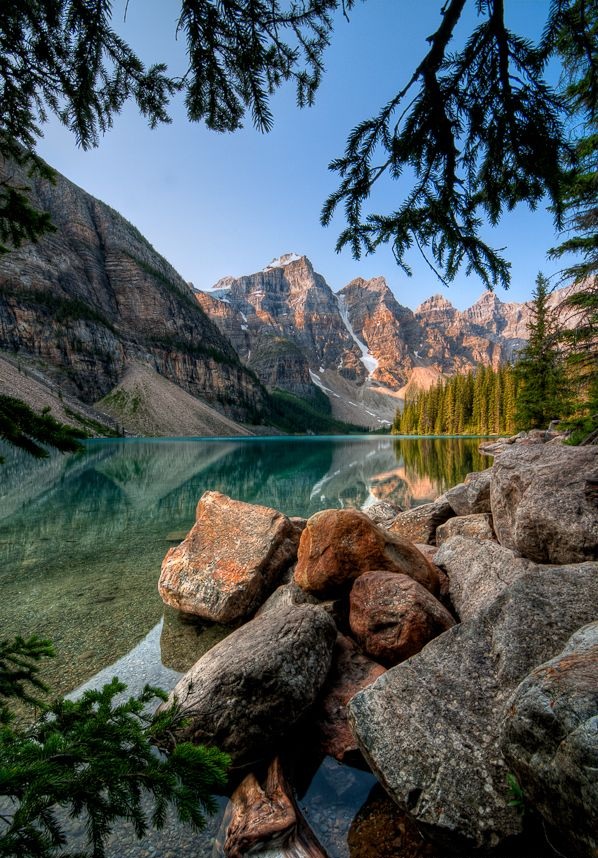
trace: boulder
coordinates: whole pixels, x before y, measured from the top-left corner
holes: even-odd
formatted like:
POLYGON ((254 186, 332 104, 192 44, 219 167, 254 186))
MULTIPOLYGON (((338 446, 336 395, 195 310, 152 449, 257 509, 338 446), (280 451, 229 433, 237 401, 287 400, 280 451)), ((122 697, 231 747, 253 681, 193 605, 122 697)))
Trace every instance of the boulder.
POLYGON ((322 752, 342 762, 350 764, 361 762, 361 754, 348 724, 347 705, 354 695, 365 688, 386 671, 384 667, 365 656, 351 639, 339 633, 335 647, 332 667, 319 705, 316 712, 316 723, 319 733, 322 752))
POLYGON ((396 533, 415 543, 435 544, 436 528, 444 523, 456 513, 443 495, 434 502, 420 505, 400 513, 395 518, 389 528, 391 532, 396 533))
POLYGON ((504 708, 515 688, 533 668, 557 654, 574 631, 593 619, 598 601, 598 564, 591 563, 526 574, 509 587, 490 605, 469 621, 456 626, 429 643, 421 652, 381 676, 376 682, 355 696, 349 705, 349 719, 368 764, 399 807, 409 812, 422 832, 455 849, 475 848, 490 849, 521 830, 521 817, 509 803, 506 782, 507 768, 500 749, 500 730, 504 708))
POLYGON ((371 571, 359 577, 354 583, 350 596, 350 609, 349 620, 352 633, 367 654, 387 666, 395 665, 420 651, 425 644, 454 625, 455 620, 444 606, 422 586, 406 575, 382 571, 371 571))
POLYGON ((436 542, 437 546, 441 546, 446 540, 453 536, 460 535, 470 539, 474 539, 480 541, 496 541, 492 525, 492 516, 488 513, 479 513, 470 515, 458 516, 448 520, 445 524, 436 529, 436 542))
POLYGON ((502 749, 508 766, 516 778, 523 792, 525 803, 541 814, 551 835, 567 855, 598 856, 598 622, 594 622, 575 633, 558 656, 534 669, 519 686, 507 705, 502 737, 502 749))
POLYGON ((217 853, 229 858, 242 858, 248 854, 260 858, 326 858, 326 854, 300 812, 285 778, 280 761, 278 757, 269 765, 263 785, 252 772, 245 778, 233 793, 226 809, 221 828, 222 851, 217 853))
POLYGON ((432 565, 438 578, 439 584, 438 599, 446 606, 450 608, 449 589, 449 580, 445 571, 436 565, 435 558, 438 548, 436 545, 431 545, 420 543, 415 543, 415 547, 427 558, 432 565))
POLYGON ((386 528, 390 526, 402 509, 399 505, 388 501, 378 501, 370 506, 363 508, 363 512, 376 524, 381 527, 386 528))
POLYGON ((498 542, 535 562, 557 564, 581 562, 598 558, 598 447, 569 447, 559 444, 513 445, 501 454, 494 465, 491 489, 491 504, 494 528, 498 542))
POLYGON ((159 583, 159 592, 165 603, 180 610, 220 623, 236 623, 251 615, 266 597, 282 574, 295 560, 301 529, 282 514, 271 508, 243 503, 216 492, 205 492, 198 504, 195 524, 183 542, 169 550, 163 562, 159 583))
POLYGON ((437 593, 439 584, 434 568, 412 543, 398 535, 382 529, 373 523, 362 511, 347 510, 327 510, 317 513, 309 519, 300 541, 295 577, 296 582, 304 589, 320 596, 334 595, 347 589, 353 580, 365 572, 375 569, 379 569, 403 573, 416 580, 433 593, 437 593))
POLYGON ((527 431, 522 431, 515 435, 508 438, 502 438, 494 442, 482 442, 479 447, 480 452, 494 456, 499 456, 513 445, 524 446, 561 443, 565 435, 550 428, 546 430, 535 429, 527 431))
POLYGON ((217 746, 231 755, 234 767, 254 762, 275 750, 282 738, 312 705, 325 681, 331 664, 336 632, 335 624, 326 612, 318 606, 290 604, 265 612, 235 631, 205 654, 178 683, 163 706, 177 700, 186 721, 177 733, 177 740, 217 746))
POLYGON ((322 600, 299 587, 295 581, 291 581, 276 588, 269 598, 263 603, 256 613, 256 617, 270 610, 279 610, 281 606, 310 604, 318 606, 326 611, 338 626, 342 624, 348 612, 348 607, 344 600, 322 600))
POLYGON ((448 538, 438 549, 435 560, 448 576, 450 600, 459 618, 463 621, 470 619, 483 608, 487 607, 513 582, 527 573, 538 569, 537 565, 493 541, 480 541, 464 536, 458 535, 448 538))
POLYGON ((456 515, 461 516, 490 512, 490 486, 493 467, 480 472, 474 472, 467 474, 464 482, 447 491, 445 495, 446 499, 454 511, 456 515))

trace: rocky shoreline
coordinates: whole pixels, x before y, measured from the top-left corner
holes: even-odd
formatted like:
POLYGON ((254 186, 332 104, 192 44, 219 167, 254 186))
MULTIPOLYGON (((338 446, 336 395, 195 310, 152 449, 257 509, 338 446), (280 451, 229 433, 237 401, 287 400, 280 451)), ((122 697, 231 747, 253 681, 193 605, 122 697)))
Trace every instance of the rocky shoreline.
POLYGON ((396 841, 396 856, 432 855, 427 840, 450 854, 517 854, 526 819, 538 822, 561 855, 595 857, 598 845, 598 449, 567 447, 549 433, 532 432, 484 448, 495 457, 491 468, 474 474, 433 502, 403 512, 384 502, 366 510, 325 510, 306 520, 289 518, 274 509, 242 503, 212 491, 201 496, 193 530, 165 556, 158 589, 167 605, 210 621, 232 625, 235 629, 200 658, 171 692, 184 717, 178 738, 217 745, 231 754, 233 791, 218 840, 217 853, 232 858, 244 855, 293 858, 317 858, 326 854, 303 818, 295 798, 291 757, 316 752, 370 769, 396 805, 389 817, 410 825, 417 844, 396 841))

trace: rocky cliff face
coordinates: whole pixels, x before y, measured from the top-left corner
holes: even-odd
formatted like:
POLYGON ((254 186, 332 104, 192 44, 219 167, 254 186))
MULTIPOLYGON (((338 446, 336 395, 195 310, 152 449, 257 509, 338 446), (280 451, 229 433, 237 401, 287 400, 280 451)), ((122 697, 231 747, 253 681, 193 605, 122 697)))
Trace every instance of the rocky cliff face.
POLYGON ((277 386, 299 395, 305 395, 313 387, 308 370, 333 369, 346 379, 362 383, 367 375, 359 348, 342 317, 338 300, 321 275, 317 274, 307 257, 287 254, 272 262, 263 271, 236 279, 227 277, 218 282, 210 293, 197 292, 196 296, 200 305, 230 340, 241 357, 269 387, 277 386))
POLYGON ((29 244, 0 258, 0 349, 19 354, 25 360, 34 361, 68 392, 89 403, 101 399, 117 384, 132 361, 140 361, 189 392, 237 419, 250 419, 263 407, 264 391, 251 373, 242 365, 233 347, 198 305, 189 286, 131 224, 107 206, 58 175, 55 184, 30 180, 11 164, 0 162, 0 175, 33 187, 33 203, 50 214, 57 231, 34 244, 29 244))
MULTIPOLYGON (((434 295, 421 304, 414 312, 400 305, 390 291, 382 277, 368 281, 354 280, 339 293, 345 296, 351 323, 378 361, 378 368, 373 376, 374 380, 396 388, 405 386, 416 376, 423 378, 420 368, 431 370, 425 375, 432 380, 440 374, 453 374, 466 371, 480 364, 496 366, 512 358, 525 345, 530 314, 529 304, 510 302, 501 302, 495 294, 486 291, 469 309, 460 312, 442 295, 434 295)), ((556 294, 553 300, 557 305, 560 297, 556 294)))
POLYGON ((347 309, 348 318, 358 338, 364 342, 378 363, 372 374, 372 380, 393 389, 401 388, 419 359, 415 353, 418 347, 419 331, 413 312, 397 303, 383 276, 368 281, 358 278, 352 281, 340 291, 339 295, 347 309))
MULTIPOLYGON (((375 426, 377 418, 386 419, 397 403, 387 398, 415 387, 429 387, 441 376, 464 372, 481 364, 496 367, 512 358, 526 343, 530 309, 528 304, 500 301, 496 295, 487 291, 470 308, 459 312, 443 295, 434 295, 413 311, 399 304, 382 276, 368 281, 357 277, 335 295, 306 258, 289 253, 256 274, 236 279, 225 277, 208 293, 197 293, 197 301, 268 387, 279 387, 304 396, 309 394, 311 381, 326 391, 338 416, 360 422, 355 410, 359 410, 361 420, 375 426)), ((557 291, 550 301, 556 306, 563 297, 557 291)))

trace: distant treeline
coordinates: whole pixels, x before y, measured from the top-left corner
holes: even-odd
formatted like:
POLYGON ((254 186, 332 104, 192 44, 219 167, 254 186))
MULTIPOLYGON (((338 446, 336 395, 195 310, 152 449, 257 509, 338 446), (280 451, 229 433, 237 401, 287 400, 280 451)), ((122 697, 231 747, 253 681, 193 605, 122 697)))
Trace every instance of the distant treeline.
POLYGON ((466 374, 439 380, 435 386, 426 391, 417 391, 414 395, 406 397, 402 413, 397 412, 392 428, 392 434, 410 435, 513 434, 516 430, 515 414, 519 380, 512 366, 506 365, 495 370, 490 367, 480 367, 466 374))

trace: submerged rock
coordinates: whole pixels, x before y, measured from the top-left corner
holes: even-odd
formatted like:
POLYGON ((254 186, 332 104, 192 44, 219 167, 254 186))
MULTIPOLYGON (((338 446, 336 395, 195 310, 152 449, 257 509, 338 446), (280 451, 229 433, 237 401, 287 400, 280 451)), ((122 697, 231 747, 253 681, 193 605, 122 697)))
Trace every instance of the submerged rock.
POLYGON ((160 637, 160 655, 161 661, 164 666, 183 674, 192 667, 195 662, 216 644, 231 633, 230 627, 204 621, 193 615, 186 615, 165 605, 163 620, 163 624, 160 637))
POLYGON ((278 579, 295 559, 301 528, 279 512, 267 507, 243 503, 216 492, 205 492, 198 504, 196 522, 184 541, 179 545, 169 550, 163 562, 159 583, 159 592, 165 603, 180 610, 219 623, 234 623, 251 615, 270 592, 278 579))
POLYGON ((594 622, 575 633, 558 656, 534 669, 517 688, 507 707, 503 726, 502 749, 509 767, 516 777, 523 792, 525 803, 541 814, 548 828, 567 855, 577 855, 591 858, 598 854, 598 622, 594 622))
POLYGON ((521 819, 509 802, 506 783, 507 769, 500 748, 500 730, 504 708, 516 686, 535 667, 558 653, 574 630, 593 619, 598 598, 598 564, 585 564, 528 574, 516 581, 476 617, 449 630, 407 661, 391 669, 349 703, 349 718, 360 746, 374 773, 399 806, 410 814, 422 832, 454 848, 470 847, 488 850, 521 830, 521 819))
POLYGON ((177 740, 214 745, 231 754, 234 766, 243 766, 257 761, 277 748, 283 737, 312 705, 325 681, 331 664, 336 631, 335 623, 324 610, 316 606, 288 604, 265 612, 235 631, 205 654, 179 682, 171 693, 167 705, 176 699, 187 722, 177 733, 177 740))
POLYGON ((368 655, 387 666, 395 665, 417 653, 431 640, 454 625, 455 620, 444 606, 422 586, 406 575, 381 571, 372 571, 360 576, 354 583, 350 596, 350 612, 349 619, 352 633, 368 655))
POLYGON ((416 826, 406 813, 401 811, 380 786, 376 785, 352 822, 347 840, 350 858, 406 858, 446 858, 445 852, 440 853, 434 844, 424 841, 416 826))
POLYGON ((403 573, 417 581, 433 593, 438 592, 439 582, 433 567, 412 543, 396 534, 384 530, 377 526, 363 513, 356 510, 326 510, 315 514, 309 519, 300 541, 295 577, 296 582, 304 589, 320 596, 334 595, 350 586, 351 582, 365 572, 375 569, 403 573))
POLYGON ((491 487, 491 504, 495 534, 501 544, 536 562, 556 564, 581 562, 598 558, 598 447, 572 447, 540 443, 527 446, 515 445, 501 453, 494 466, 491 487))

